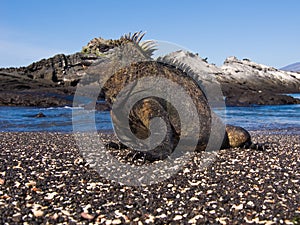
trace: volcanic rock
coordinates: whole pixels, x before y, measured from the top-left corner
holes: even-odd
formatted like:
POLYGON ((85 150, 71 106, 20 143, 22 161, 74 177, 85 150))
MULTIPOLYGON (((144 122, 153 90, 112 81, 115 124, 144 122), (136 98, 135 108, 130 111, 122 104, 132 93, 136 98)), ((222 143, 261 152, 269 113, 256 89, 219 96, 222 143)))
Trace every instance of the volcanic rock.
MULTIPOLYGON (((101 51, 108 55, 125 38, 117 40, 112 40, 96 39, 102 41, 105 45, 100 45, 101 49, 97 50, 98 55, 91 51, 77 53, 69 55, 61 54, 56 55, 48 59, 43 59, 26 67, 14 68, 0 68, 0 105, 19 106, 43 106, 41 107, 72 105, 72 97, 74 94, 78 83, 86 73, 89 67, 104 57, 101 51)), ((212 80, 217 80, 221 86, 223 93, 226 98, 226 104, 233 106, 266 105, 281 104, 299 104, 298 100, 278 94, 291 93, 300 93, 300 73, 280 70, 244 59, 240 60, 235 57, 228 57, 221 67, 208 63, 207 60, 197 61, 197 68, 203 70, 202 77, 195 77, 201 80, 205 84, 214 84, 212 80)), ((184 51, 170 53, 171 58, 186 63, 184 60, 189 53, 184 51)), ((83 50, 91 48, 91 41, 83 50)), ((100 97, 103 97, 103 93, 100 93, 100 97)))

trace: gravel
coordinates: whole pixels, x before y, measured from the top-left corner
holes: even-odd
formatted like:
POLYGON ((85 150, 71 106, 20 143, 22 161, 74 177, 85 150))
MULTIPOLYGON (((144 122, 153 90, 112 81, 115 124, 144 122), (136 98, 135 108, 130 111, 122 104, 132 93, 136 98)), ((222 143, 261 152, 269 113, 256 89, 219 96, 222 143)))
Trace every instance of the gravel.
MULTIPOLYGON (((155 224, 296 224, 300 224, 300 134, 282 134, 274 132, 258 132, 251 132, 254 142, 269 143, 270 148, 264 151, 236 148, 219 151, 215 160, 205 170, 200 166, 201 160, 201 153, 196 153, 186 165, 170 178, 161 182, 147 186, 127 186, 109 180, 97 173, 86 161, 81 155, 72 134, 52 133, 0 133, 0 224, 155 224)), ((115 138, 111 134, 101 134, 101 138, 106 142, 115 138)), ((124 158, 124 152, 110 150, 113 156, 124 158)))

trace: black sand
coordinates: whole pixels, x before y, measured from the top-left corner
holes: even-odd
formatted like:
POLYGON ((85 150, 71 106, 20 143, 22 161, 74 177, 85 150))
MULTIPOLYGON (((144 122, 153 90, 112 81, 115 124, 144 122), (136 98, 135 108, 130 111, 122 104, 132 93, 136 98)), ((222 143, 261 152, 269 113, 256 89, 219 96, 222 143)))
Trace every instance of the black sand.
POLYGON ((196 154, 190 162, 171 178, 160 183, 149 186, 135 187, 126 186, 115 183, 102 177, 89 166, 81 156, 72 134, 46 133, 0 133, 0 224, 112 224, 208 224, 287 224, 300 223, 300 135, 294 134, 284 135, 265 132, 251 132, 254 141, 263 142, 269 142, 271 148, 265 151, 238 149, 230 149, 219 151, 215 161, 203 171, 199 165, 200 154, 196 154))

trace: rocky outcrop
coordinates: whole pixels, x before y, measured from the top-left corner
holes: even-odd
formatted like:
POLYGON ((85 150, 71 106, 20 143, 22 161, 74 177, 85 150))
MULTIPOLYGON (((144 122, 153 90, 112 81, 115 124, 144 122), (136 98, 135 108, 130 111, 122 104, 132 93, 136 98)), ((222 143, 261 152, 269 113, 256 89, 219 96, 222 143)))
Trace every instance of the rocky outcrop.
MULTIPOLYGON (((225 97, 236 91, 253 90, 258 92, 261 91, 277 93, 286 93, 290 92, 295 93, 300 92, 300 73, 291 72, 278 70, 278 69, 253 62, 248 59, 239 60, 235 57, 230 57, 226 59, 221 67, 217 67, 216 65, 207 63, 204 59, 196 61, 198 64, 193 66, 204 72, 198 79, 209 82, 213 81, 212 76, 218 80, 222 86, 225 97)), ((178 51, 168 55, 165 59, 169 57, 175 59, 180 62, 185 62, 186 57, 191 55, 190 53, 183 51, 178 51)), ((193 63, 190 59, 189 63, 193 63)))
POLYGON ((87 54, 77 53, 76 54, 68 55, 60 54, 48 59, 43 59, 26 67, 14 68, 4 68, 0 69, 0 105, 33 106, 39 106, 44 107, 57 106, 72 105, 72 100, 75 90, 76 85, 85 73, 85 69, 100 57, 98 57, 92 54, 87 54))
POLYGON ((300 74, 298 73, 283 71, 253 62, 247 59, 239 60, 235 57, 230 57, 225 60, 223 67, 221 66, 222 73, 216 75, 218 80, 222 85, 223 92, 226 97, 226 104, 229 106, 238 106, 261 105, 269 105, 292 104, 300 104, 300 101, 289 96, 283 95, 286 93, 295 93, 300 92, 300 74))
POLYGON ((271 92, 265 92, 259 91, 261 92, 253 91, 246 91, 238 93, 237 91, 236 94, 230 94, 230 95, 226 97, 225 102, 227 106, 244 106, 265 105, 283 105, 296 104, 300 104, 300 99, 297 99, 287 95, 279 94, 275 94, 271 92))
MULTIPOLYGON (((72 104, 71 100, 78 83, 92 64, 106 55, 111 53, 114 47, 131 38, 139 43, 143 34, 136 33, 131 36, 126 35, 117 40, 107 40, 100 38, 93 39, 88 45, 84 47, 82 52, 69 55, 59 54, 47 59, 43 59, 26 67, 14 68, 0 68, 0 105, 26 105, 40 106, 72 104)), ((201 62, 197 59, 197 68, 203 72, 200 78, 204 83, 213 84, 211 76, 215 77, 221 85, 223 93, 226 98, 226 104, 232 106, 266 105, 283 104, 299 104, 299 100, 280 94, 285 93, 300 93, 300 73, 284 71, 256 63, 252 62, 247 59, 239 60, 234 57, 230 57, 225 60, 224 64, 220 67, 208 63, 203 59, 201 62)), ((146 42, 137 46, 143 52, 147 52, 146 56, 150 56, 154 50, 151 42, 146 42)), ((179 61, 183 61, 189 53, 182 51, 170 53, 171 58, 179 61)))
MULTIPOLYGON (((164 62, 172 58, 174 62, 182 62, 187 65, 198 63, 192 66, 199 71, 203 71, 203 73, 196 73, 195 80, 200 80, 204 85, 209 87, 218 81, 221 87, 223 93, 226 98, 226 105, 231 106, 269 105, 292 104, 300 104, 300 101, 289 96, 283 95, 286 93, 296 93, 300 92, 300 73, 287 72, 253 62, 247 59, 239 60, 235 57, 231 57, 227 58, 221 67, 207 63, 206 60, 193 60, 196 56, 184 51, 179 51, 170 54, 164 58, 164 62)), ((189 71, 189 68, 186 68, 190 73, 193 77, 193 71, 189 71)))
POLYGON ((0 74, 8 76, 13 76, 17 77, 20 82, 26 81, 27 84, 38 82, 58 85, 63 86, 76 86, 81 77, 85 74, 84 69, 90 65, 99 58, 97 55, 91 54, 76 53, 71 55, 58 54, 48 59, 43 59, 30 65, 26 67, 0 69, 0 74))
MULTIPOLYGON (((283 71, 270 67, 260 64, 252 62, 247 59, 239 60, 235 57, 230 57, 225 60, 223 67, 221 65, 222 74, 217 74, 218 81, 222 83, 224 87, 232 86, 235 84, 242 87, 243 86, 250 90, 256 90, 257 92, 261 91, 277 93, 300 92, 300 74, 298 73, 283 71)), ((230 90, 227 88, 224 89, 226 95, 230 94, 230 90)))
MULTIPOLYGON (((107 54, 110 54, 113 48, 121 45, 122 43, 134 41, 136 47, 140 49, 143 54, 148 57, 152 54, 154 50, 151 42, 147 42, 139 43, 144 34, 137 32, 123 36, 119 39, 115 40, 106 40, 102 38, 95 38, 82 48, 82 52, 69 55, 59 54, 47 59, 43 59, 26 67, 14 68, 0 68, 0 105, 47 106, 51 106, 72 105, 72 96, 78 83, 85 74, 87 69, 98 60, 107 57, 107 54)), ((102 109, 107 109, 107 105, 100 104, 95 107, 102 109)))

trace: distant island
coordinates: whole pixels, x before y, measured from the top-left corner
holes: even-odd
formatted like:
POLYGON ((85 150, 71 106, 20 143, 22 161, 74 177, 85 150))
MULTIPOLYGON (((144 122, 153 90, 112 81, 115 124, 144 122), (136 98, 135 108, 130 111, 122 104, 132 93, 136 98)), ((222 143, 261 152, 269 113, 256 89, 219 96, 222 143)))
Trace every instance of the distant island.
POLYGON ((300 72, 300 62, 296 62, 298 63, 294 63, 286 66, 280 69, 281 70, 293 72, 300 72))

